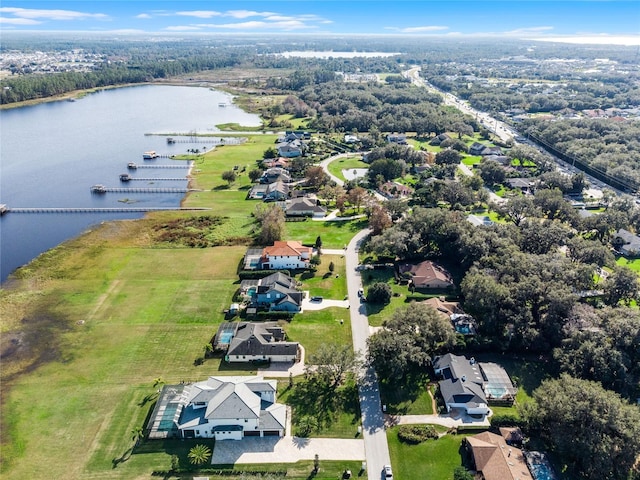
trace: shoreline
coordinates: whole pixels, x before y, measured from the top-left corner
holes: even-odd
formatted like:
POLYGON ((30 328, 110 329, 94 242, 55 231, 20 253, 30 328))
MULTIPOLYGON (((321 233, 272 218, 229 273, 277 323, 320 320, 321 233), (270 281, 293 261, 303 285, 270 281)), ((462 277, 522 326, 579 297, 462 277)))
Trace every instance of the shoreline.
MULTIPOLYGON (((149 82, 111 86, 70 92, 52 97, 37 99, 5 105, 0 105, 0 110, 33 106, 41 104, 59 101, 66 101, 101 91, 135 86, 152 85, 161 85, 186 86, 204 88, 212 88, 212 85, 204 85, 200 81, 198 85, 193 83, 183 82, 175 81, 177 82, 149 82)), ((102 220, 93 225, 89 225, 86 229, 74 236, 42 252, 27 262, 17 267, 7 275, 5 279, 0 282, 0 290, 11 282, 19 279, 15 277, 16 272, 21 269, 27 267, 35 261, 41 256, 67 242, 79 239, 84 235, 93 230, 96 226, 121 221, 120 219, 115 219, 111 220, 102 220)), ((247 131, 221 130, 208 135, 201 136, 229 136, 252 135, 261 135, 271 132, 259 131, 247 131)), ((193 189, 196 174, 197 176, 196 165, 197 159, 193 159, 191 165, 186 174, 187 184, 187 189, 193 189)), ((178 208, 184 208, 192 192, 188 192, 183 195, 178 204, 178 208)), ((136 221, 148 219, 151 212, 147 212, 136 218, 126 220, 130 221, 136 221)), ((232 98, 232 103, 248 113, 253 113, 235 103, 232 98)), ((215 150, 216 146, 214 146, 202 154, 205 155, 215 150)))
MULTIPOLYGON (((27 100, 6 104, 0 104, 0 110, 7 110, 17 108, 32 106, 60 101, 73 101, 81 98, 87 95, 107 90, 137 86, 150 85, 160 85, 183 86, 207 88, 216 88, 216 85, 225 85, 223 82, 217 84, 214 82, 199 82, 177 81, 154 81, 150 82, 131 83, 98 87, 67 92, 53 96, 27 100)), ((221 88, 217 88, 228 93, 232 93, 221 88)))

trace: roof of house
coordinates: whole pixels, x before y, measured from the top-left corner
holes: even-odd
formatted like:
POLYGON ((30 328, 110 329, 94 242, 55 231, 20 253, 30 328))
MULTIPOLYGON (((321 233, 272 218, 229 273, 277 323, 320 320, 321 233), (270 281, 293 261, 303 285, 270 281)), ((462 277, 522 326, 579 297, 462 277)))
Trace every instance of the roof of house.
POLYGON ((533 480, 522 451, 517 448, 508 446, 502 436, 489 432, 483 432, 473 436, 467 437, 466 441, 471 451, 475 464, 476 470, 481 472, 485 480, 533 480))
POLYGON ((313 250, 312 247, 305 247, 298 241, 275 241, 273 246, 265 247, 263 250, 263 256, 300 256, 304 253, 311 255, 313 250))
POLYGON ((463 380, 463 378, 450 378, 440 381, 439 384, 441 394, 447 404, 455 403, 458 404, 465 404, 469 407, 476 408, 487 403, 486 397, 480 385, 468 380, 463 380))
POLYGON ((631 251, 636 251, 640 252, 640 237, 625 229, 619 229, 615 234, 614 238, 617 239, 619 238, 618 242, 621 240, 626 250, 631 251))
MULTIPOLYGON (((276 380, 265 380, 260 376, 226 376, 224 377, 211 377, 207 380, 186 386, 180 402, 184 405, 179 422, 181 428, 191 428, 204 423, 208 420, 229 420, 234 423, 238 419, 259 419, 260 429, 284 429, 286 416, 286 406, 262 400, 260 392, 276 392, 276 380), (193 407, 197 403, 206 403, 206 409, 193 407)), ((230 427, 238 428, 231 422, 230 427)))
POLYGON ((288 202, 286 210, 287 212, 294 211, 309 211, 321 213, 326 213, 326 208, 317 204, 317 202, 306 197, 301 197, 292 200, 288 202))
POLYGON ((460 306, 459 302, 447 302, 440 299, 436 297, 432 297, 422 302, 432 307, 445 316, 448 320, 453 313, 462 314, 465 313, 460 306))
POLYGON ((293 289, 297 286, 296 280, 289 276, 285 274, 280 272, 276 272, 260 279, 258 285, 262 287, 271 287, 277 285, 284 286, 282 287, 293 289))
POLYGON ((509 178, 504 181, 512 188, 530 188, 533 184, 532 180, 528 178, 509 178))
POLYGON ((230 344, 226 355, 248 355, 252 356, 291 355, 296 355, 298 348, 298 342, 289 342, 283 341, 285 337, 283 329, 274 322, 261 323, 241 322, 230 344))
POLYGON ((289 185, 285 183, 281 180, 277 180, 277 181, 270 184, 269 184, 266 192, 268 196, 271 192, 277 192, 285 196, 288 195, 290 189, 289 185))
POLYGON ((442 370, 442 374, 445 379, 449 378, 458 379, 464 378, 468 381, 481 385, 485 382, 480 366, 476 363, 474 359, 469 360, 464 356, 455 355, 450 353, 444 355, 437 358, 433 365, 435 370, 442 370))
POLYGON ((428 260, 415 264, 406 263, 398 265, 399 272, 402 274, 408 272, 412 273, 412 282, 417 287, 424 285, 428 285, 436 281, 443 282, 453 286, 454 284, 451 274, 440 265, 428 260))
POLYGON ((478 142, 475 142, 469 146, 469 150, 470 152, 474 151, 478 153, 482 151, 483 149, 487 147, 487 146, 483 144, 478 142))

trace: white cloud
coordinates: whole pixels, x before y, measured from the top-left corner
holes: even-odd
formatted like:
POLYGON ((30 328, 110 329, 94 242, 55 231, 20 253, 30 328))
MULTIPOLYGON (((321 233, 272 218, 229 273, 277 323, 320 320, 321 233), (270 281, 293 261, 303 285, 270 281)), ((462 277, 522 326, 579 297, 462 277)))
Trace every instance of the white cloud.
POLYGON ((62 21, 92 19, 105 20, 109 18, 109 15, 98 13, 88 13, 76 11, 64 10, 29 9, 10 7, 0 7, 0 13, 7 13, 19 18, 26 19, 61 20, 62 21))
MULTIPOLYGON (((273 12, 263 11, 262 12, 250 10, 230 10, 222 12, 214 11, 206 11, 183 11, 175 12, 175 15, 182 16, 187 16, 205 19, 209 19, 215 17, 226 17, 245 21, 221 23, 217 24, 191 24, 192 28, 184 27, 184 31, 194 28, 222 29, 233 30, 263 30, 270 29, 274 31, 287 31, 307 29, 317 29, 319 24, 330 24, 334 22, 314 14, 288 15, 273 12)), ((176 31, 182 27, 174 26, 169 28, 176 31)))
POLYGON ((446 26, 421 26, 417 27, 407 27, 400 30, 404 33, 414 33, 427 32, 442 31, 447 30, 450 28, 446 26))
POLYGON ((210 18, 220 16, 223 14, 217 11, 181 11, 176 13, 176 15, 183 16, 188 16, 200 18, 210 18))
POLYGON ((42 23, 42 22, 36 20, 23 18, 14 18, 0 17, 0 24, 7 25, 38 25, 42 23))
POLYGON ((143 13, 138 15, 137 15, 133 18, 142 19, 150 19, 153 17, 149 14, 143 13))
POLYGON ((526 35, 548 31, 555 29, 551 26, 539 26, 535 27, 526 27, 505 32, 502 33, 505 35, 526 35))
POLYGON ((276 14, 269 12, 261 12, 246 10, 230 10, 226 12, 225 11, 224 16, 229 17, 240 19, 248 18, 253 17, 266 17, 271 16, 276 14))

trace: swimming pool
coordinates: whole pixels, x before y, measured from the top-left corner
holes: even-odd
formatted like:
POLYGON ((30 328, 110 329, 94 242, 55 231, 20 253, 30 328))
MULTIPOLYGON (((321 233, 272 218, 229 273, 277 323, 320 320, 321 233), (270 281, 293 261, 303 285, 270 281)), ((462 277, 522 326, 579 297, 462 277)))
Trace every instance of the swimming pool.
POLYGON ((535 480, 555 480, 556 477, 550 467, 544 464, 532 464, 531 467, 532 474, 535 480))
POLYGON ((531 451, 533 452, 526 452, 525 455, 529 468, 535 480, 558 480, 545 454, 542 452, 531 451))
POLYGON ((234 332, 222 332, 220 335, 219 342, 217 343, 224 344, 229 344, 234 336, 234 332))

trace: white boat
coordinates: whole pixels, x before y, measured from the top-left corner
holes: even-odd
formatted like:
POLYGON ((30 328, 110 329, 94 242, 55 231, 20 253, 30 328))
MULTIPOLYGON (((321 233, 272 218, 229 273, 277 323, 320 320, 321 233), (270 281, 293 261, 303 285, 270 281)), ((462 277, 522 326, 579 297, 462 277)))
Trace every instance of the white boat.
POLYGON ((154 159, 158 157, 159 155, 154 151, 148 151, 143 153, 143 159, 146 160, 154 159))

